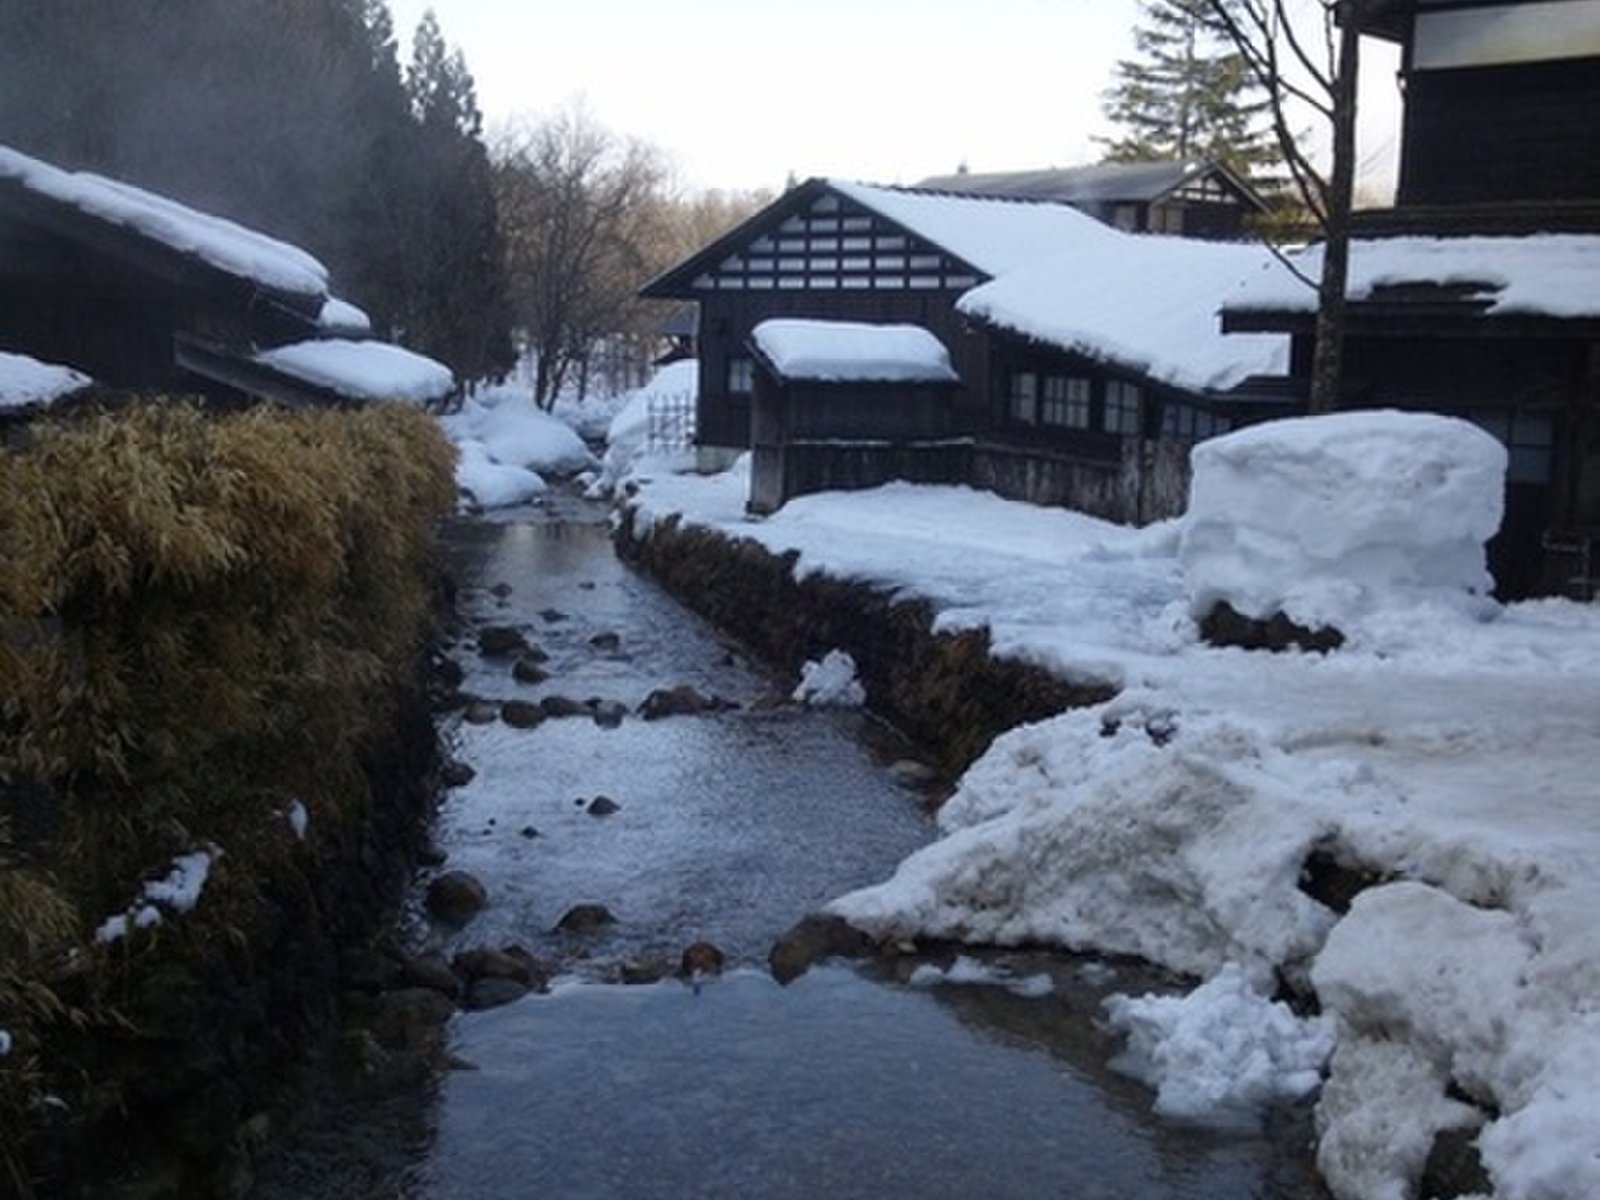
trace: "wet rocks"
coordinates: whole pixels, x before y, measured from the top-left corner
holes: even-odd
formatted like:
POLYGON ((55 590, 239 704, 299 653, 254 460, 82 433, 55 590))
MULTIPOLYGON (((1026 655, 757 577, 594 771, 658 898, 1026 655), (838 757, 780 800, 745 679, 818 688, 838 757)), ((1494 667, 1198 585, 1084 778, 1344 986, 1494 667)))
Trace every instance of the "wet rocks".
POLYGON ((616 701, 591 700, 589 704, 595 724, 602 728, 617 728, 622 724, 628 712, 626 705, 616 701))
POLYGON ((781 984, 786 984, 801 975, 820 959, 832 956, 861 957, 873 954, 877 946, 869 936, 838 917, 824 914, 812 914, 802 919, 774 945, 769 955, 769 968, 774 978, 781 984))
POLYGON ((527 656, 517 658, 512 667, 512 676, 518 682, 531 685, 535 685, 545 682, 549 677, 549 673, 541 666, 539 661, 527 656))
POLYGON ((585 805, 585 811, 590 815, 596 817, 606 817, 621 811, 621 805, 610 797, 602 794, 595 797, 585 805))
POLYGON ((677 715, 694 715, 736 707, 733 703, 718 697, 705 695, 690 685, 680 685, 670 688, 658 689, 650 693, 640 706, 639 713, 646 720, 654 720, 677 715))
POLYGON ((429 913, 448 924, 460 926, 471 920, 488 902, 486 889, 478 879, 465 871, 451 871, 436 877, 428 886, 425 901, 429 913))
POLYGON ((720 974, 723 970, 725 959, 723 952, 712 943, 705 941, 697 941, 685 949, 681 954, 679 973, 687 977, 700 977, 720 974))
POLYGON ((540 700, 540 706, 548 717, 557 719, 592 715, 592 710, 582 702, 561 696, 547 696, 540 700))
POLYGON ((588 639, 590 646, 602 653, 616 653, 621 647, 621 638, 619 634, 613 631, 603 631, 592 636, 588 639))
POLYGON ((574 906, 568 910, 557 923, 556 927, 558 931, 582 935, 594 933, 608 925, 616 923, 616 918, 606 906, 599 904, 587 903, 574 906))
POLYGON ((455 788, 464 786, 472 781, 478 772, 472 766, 458 759, 448 759, 441 765, 439 775, 441 785, 447 788, 455 788))
POLYGON ((496 977, 486 977, 475 981, 468 986, 462 1001, 462 1007, 473 1012, 502 1006, 516 1001, 529 994, 532 989, 529 984, 518 980, 496 977))
POLYGON ((439 992, 453 1000, 461 993, 461 983, 450 963, 441 954, 429 953, 404 959, 400 965, 401 981, 410 986, 426 988, 439 992))
POLYGON ((540 704, 517 700, 509 700, 500 705, 500 721, 513 728, 530 729, 543 723, 547 718, 547 714, 540 704))
POLYGON ((525 655, 530 648, 526 636, 519 630, 512 626, 485 626, 479 630, 477 640, 479 653, 485 657, 509 657, 525 655))
POLYGON ((915 789, 929 786, 938 780, 938 773, 927 764, 911 759, 895 761, 888 769, 889 773, 900 786, 915 789))

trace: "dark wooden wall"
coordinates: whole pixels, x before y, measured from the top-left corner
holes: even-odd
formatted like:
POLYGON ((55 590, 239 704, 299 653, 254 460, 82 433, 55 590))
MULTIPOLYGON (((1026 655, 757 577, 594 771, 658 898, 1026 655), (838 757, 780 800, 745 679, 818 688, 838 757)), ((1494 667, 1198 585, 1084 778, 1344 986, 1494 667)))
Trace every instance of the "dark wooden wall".
POLYGON ((963 421, 976 426, 985 416, 983 384, 987 377, 987 339, 968 328, 953 306, 959 292, 875 290, 814 292, 797 290, 708 293, 700 296, 700 392, 698 440, 705 445, 744 448, 750 446, 750 399, 728 394, 728 360, 751 355, 747 340, 756 325, 769 318, 807 318, 880 324, 910 323, 931 331, 946 347, 965 388, 953 399, 953 408, 963 421))
POLYGON ((1600 200, 1600 58, 1550 63, 1413 72, 1407 76, 1398 205, 1531 201, 1600 200))

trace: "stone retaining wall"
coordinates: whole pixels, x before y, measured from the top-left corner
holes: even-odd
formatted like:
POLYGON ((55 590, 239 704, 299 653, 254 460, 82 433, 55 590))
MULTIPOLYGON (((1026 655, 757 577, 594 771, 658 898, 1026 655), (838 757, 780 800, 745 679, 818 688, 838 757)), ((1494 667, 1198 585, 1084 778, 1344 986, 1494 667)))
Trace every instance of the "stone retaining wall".
POLYGON ((942 770, 956 774, 984 751, 995 736, 1013 726, 1110 699, 1114 688, 1071 684, 1039 667, 992 656, 987 632, 933 633, 933 611, 924 602, 896 600, 866 585, 817 575, 798 582, 793 573, 796 554, 775 555, 754 541, 735 539, 670 518, 643 530, 625 510, 617 535, 618 552, 647 570, 684 603, 736 637, 778 670, 797 673, 802 664, 838 647, 853 656, 873 711, 931 750, 942 770))

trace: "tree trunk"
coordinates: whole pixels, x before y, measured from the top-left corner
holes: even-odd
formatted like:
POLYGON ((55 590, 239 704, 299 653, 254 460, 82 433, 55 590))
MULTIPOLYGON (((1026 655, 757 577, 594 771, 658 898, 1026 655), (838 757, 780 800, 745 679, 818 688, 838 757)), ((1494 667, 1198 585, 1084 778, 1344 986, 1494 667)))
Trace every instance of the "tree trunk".
POLYGON ((1355 154, 1359 52, 1359 32, 1357 16, 1360 0, 1342 0, 1338 63, 1332 89, 1332 164, 1326 196, 1326 215, 1323 266, 1319 286, 1319 300, 1308 407, 1311 414, 1332 412, 1339 407, 1342 372, 1355 154))

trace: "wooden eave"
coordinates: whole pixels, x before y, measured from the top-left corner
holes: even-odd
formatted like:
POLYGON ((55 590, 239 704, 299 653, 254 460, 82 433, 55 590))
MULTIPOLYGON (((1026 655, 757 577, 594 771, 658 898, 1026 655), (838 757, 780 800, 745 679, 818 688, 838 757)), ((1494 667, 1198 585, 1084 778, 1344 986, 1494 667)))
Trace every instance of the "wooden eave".
POLYGON ((251 349, 227 346, 180 332, 174 339, 174 358, 179 367, 200 377, 235 389, 248 395, 275 402, 291 408, 349 407, 362 403, 331 389, 318 386, 254 359, 251 349))
POLYGON ((1367 0, 1361 7, 1357 16, 1358 28, 1362 34, 1396 42, 1404 42, 1410 33, 1415 7, 1415 0, 1367 0))
MULTIPOLYGON (((1490 301, 1454 302, 1440 300, 1432 302, 1378 301, 1354 301, 1346 307, 1346 336, 1394 339, 1411 337, 1446 338, 1600 340, 1600 316, 1566 317, 1526 313, 1488 313, 1490 301)), ((1274 333, 1309 336, 1315 332, 1315 311, 1235 308, 1222 311, 1223 333, 1274 333)))

